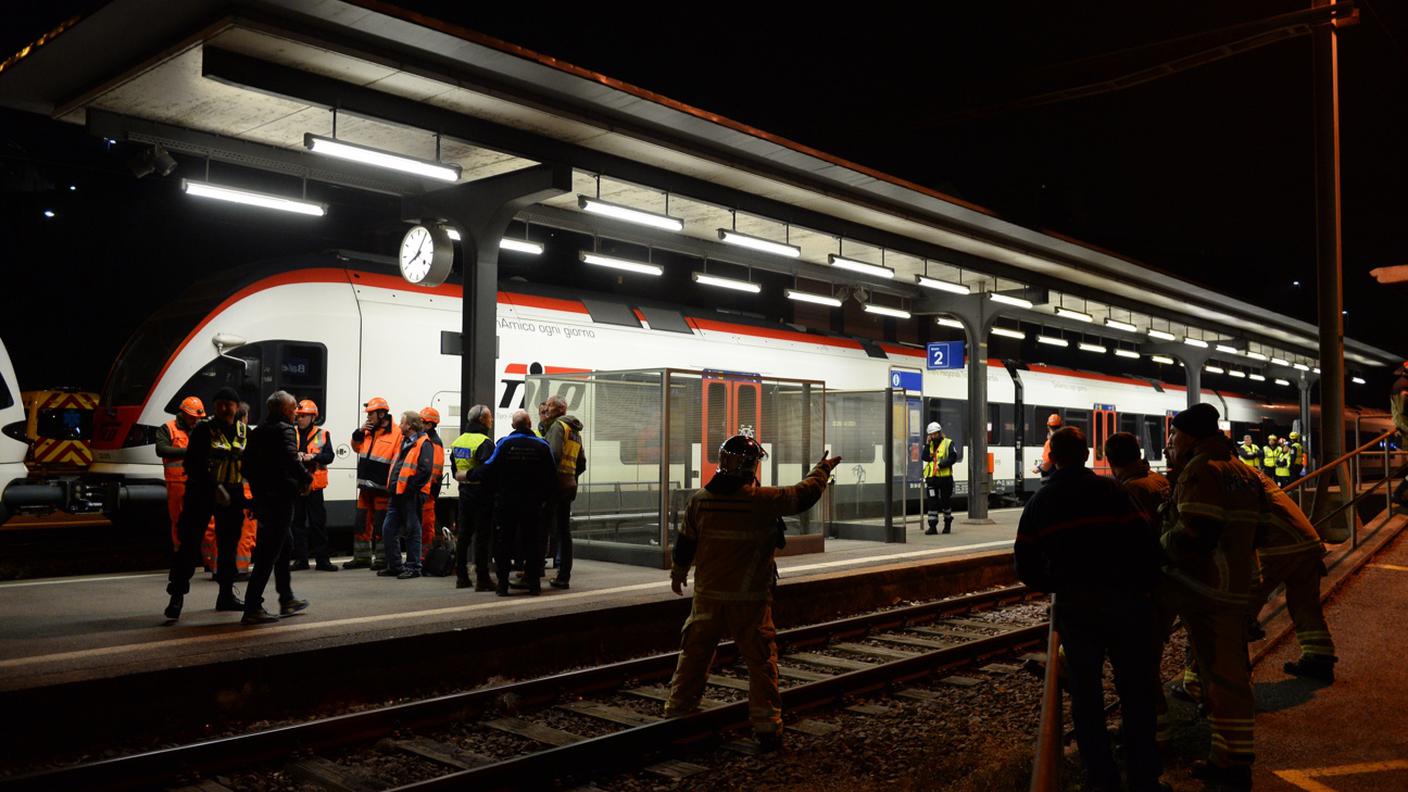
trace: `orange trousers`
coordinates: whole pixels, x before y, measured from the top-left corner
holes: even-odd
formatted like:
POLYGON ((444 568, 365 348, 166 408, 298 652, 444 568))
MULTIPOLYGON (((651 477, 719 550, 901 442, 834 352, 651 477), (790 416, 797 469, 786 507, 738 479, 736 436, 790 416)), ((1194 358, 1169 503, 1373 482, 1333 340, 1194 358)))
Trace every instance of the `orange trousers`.
POLYGON ((171 533, 173 550, 179 550, 180 543, 177 526, 183 506, 184 493, 186 487, 185 482, 166 481, 168 505, 168 510, 171 522, 171 533))
POLYGON ((422 509, 421 521, 422 531, 422 560, 429 553, 437 531, 435 506, 437 499, 433 497, 427 497, 422 509))
MULTIPOLYGON (((249 573, 252 567, 252 559, 257 531, 257 524, 252 511, 246 508, 236 555, 236 569, 238 573, 249 573)), ((202 555, 205 566, 213 570, 217 568, 216 563, 218 554, 217 549, 214 518, 207 527, 202 543, 202 555)))

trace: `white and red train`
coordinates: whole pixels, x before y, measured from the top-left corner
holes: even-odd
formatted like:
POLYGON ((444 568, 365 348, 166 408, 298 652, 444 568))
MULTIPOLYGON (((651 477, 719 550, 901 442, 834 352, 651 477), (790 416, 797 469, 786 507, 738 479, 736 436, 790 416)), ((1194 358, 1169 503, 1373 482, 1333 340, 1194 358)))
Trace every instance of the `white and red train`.
MULTIPOLYGON (((390 267, 339 257, 320 257, 324 265, 227 272, 199 284, 149 318, 128 342, 110 373, 94 423, 94 462, 66 505, 115 511, 122 497, 151 500, 161 487, 162 469, 154 451, 154 433, 186 395, 208 397, 225 384, 241 390, 257 415, 267 394, 280 388, 317 402, 336 446, 327 493, 331 522, 350 521, 355 465, 349 437, 363 419, 362 404, 375 395, 387 399, 394 411, 434 405, 446 419, 441 431, 448 441, 458 432, 460 357, 454 353, 462 320, 459 284, 425 288, 408 285, 390 267)), ((658 368, 737 371, 772 377, 823 380, 829 392, 884 389, 894 368, 922 371, 923 393, 911 399, 911 439, 925 421, 938 418, 961 445, 967 428, 965 371, 924 371, 924 350, 882 343, 883 359, 854 339, 677 307, 673 331, 595 321, 586 301, 509 281, 498 294, 497 428, 506 432, 509 413, 521 405, 527 373, 658 368)), ((1014 381, 999 361, 989 364, 990 439, 995 490, 1012 490, 1017 476, 1029 476, 1033 449, 1017 461, 1013 441, 1018 420, 1026 427, 1027 445, 1041 445, 1047 414, 1059 411, 1068 423, 1086 427, 1094 440, 1113 430, 1139 434, 1153 463, 1161 463, 1167 416, 1185 405, 1183 388, 1115 375, 1032 365, 1022 372, 1024 409, 1014 408, 1014 381)), ((1290 429, 1285 410, 1244 396, 1209 391, 1235 432, 1290 429)), ((867 441, 862 448, 837 447, 849 459, 845 468, 876 482, 883 476, 879 449, 867 441)), ((598 456, 592 460, 587 479, 607 483, 635 460, 598 456)), ((966 465, 957 471, 960 493, 966 489, 966 465)))

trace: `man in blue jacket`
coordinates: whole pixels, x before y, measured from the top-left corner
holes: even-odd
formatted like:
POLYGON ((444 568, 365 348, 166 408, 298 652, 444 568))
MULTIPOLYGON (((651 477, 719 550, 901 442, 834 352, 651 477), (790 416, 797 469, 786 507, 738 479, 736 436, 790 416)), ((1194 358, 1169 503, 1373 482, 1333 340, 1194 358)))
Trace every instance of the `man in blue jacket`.
POLYGON ((533 432, 532 418, 526 410, 517 410, 511 418, 512 432, 499 441, 488 461, 469 472, 468 480, 481 482, 495 497, 494 510, 498 523, 494 546, 498 596, 508 596, 512 558, 516 555, 524 560, 523 582, 513 586, 525 588, 530 595, 539 595, 543 570, 543 503, 556 492, 557 482, 552 453, 549 444, 533 432))

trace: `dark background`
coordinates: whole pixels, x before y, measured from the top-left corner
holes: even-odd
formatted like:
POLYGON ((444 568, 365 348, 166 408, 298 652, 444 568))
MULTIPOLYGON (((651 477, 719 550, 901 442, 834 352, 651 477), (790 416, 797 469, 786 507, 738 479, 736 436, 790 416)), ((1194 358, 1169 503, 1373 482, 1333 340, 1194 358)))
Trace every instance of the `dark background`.
MULTIPOLYGON (((1310 42, 1302 37, 1120 92, 1015 112, 981 112, 1003 101, 1111 78, 1208 46, 1216 35, 1153 49, 1142 46, 1309 6, 1308 0, 946 3, 937 11, 871 4, 867 16, 773 12, 753 6, 634 10, 576 4, 541 7, 406 1, 404 7, 471 28, 990 208, 1017 223, 1064 233, 1272 310, 1314 322, 1314 181, 1310 42)), ((402 229, 394 202, 354 191, 310 185, 310 195, 334 204, 328 217, 317 221, 244 210, 216 211, 179 199, 178 177, 199 165, 187 160, 171 177, 132 178, 117 151, 71 126, 32 116, 0 112, 0 328, 26 388, 70 383, 96 389, 125 338, 140 320, 209 270, 333 246, 392 254, 402 229)), ((1379 287, 1367 273, 1373 267, 1408 262, 1403 178, 1407 156, 1408 7, 1383 0, 1359 0, 1361 23, 1341 35, 1341 101, 1346 329, 1350 337, 1400 352, 1401 287, 1379 287)), ((8 2, 0 39, 1 58, 91 2, 8 2)))

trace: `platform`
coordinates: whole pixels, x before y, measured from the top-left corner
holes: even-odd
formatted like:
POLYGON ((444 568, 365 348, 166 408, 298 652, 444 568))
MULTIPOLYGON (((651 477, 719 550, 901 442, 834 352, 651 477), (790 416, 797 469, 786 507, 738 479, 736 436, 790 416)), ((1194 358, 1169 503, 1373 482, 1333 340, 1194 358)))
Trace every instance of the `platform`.
POLYGON ((1340 658, 1333 686, 1289 676, 1282 671, 1283 663, 1299 655, 1294 640, 1280 643, 1255 667, 1253 678, 1257 696, 1255 789, 1262 790, 1299 790, 1309 792, 1408 789, 1408 666, 1404 662, 1400 626, 1408 622, 1408 536, 1402 535, 1349 579, 1329 603, 1326 613, 1340 658))
MULTIPOLYGON (((207 574, 197 573, 181 621, 167 627, 160 612, 166 603, 164 571, 0 583, 0 692, 227 660, 323 648, 449 630, 459 630, 634 604, 673 600, 666 571, 579 559, 568 592, 545 588, 543 596, 499 598, 494 593, 455 589, 454 577, 401 581, 377 577, 365 570, 294 573, 295 592, 313 603, 307 612, 267 628, 241 628, 238 615, 212 611, 217 589, 207 574)), ((896 563, 946 559, 1010 548, 1020 509, 994 510, 992 525, 969 525, 957 520, 952 535, 926 536, 913 526, 905 543, 828 540, 825 553, 779 558, 781 585, 830 573, 853 575, 896 563)), ((276 598, 271 586, 265 601, 276 598)))

